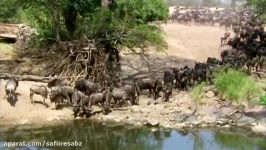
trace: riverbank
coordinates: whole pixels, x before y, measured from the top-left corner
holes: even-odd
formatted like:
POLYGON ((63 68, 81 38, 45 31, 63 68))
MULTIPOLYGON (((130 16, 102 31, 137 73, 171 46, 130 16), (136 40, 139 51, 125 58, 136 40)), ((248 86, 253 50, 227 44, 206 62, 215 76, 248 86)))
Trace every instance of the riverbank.
MULTIPOLYGON (((131 106, 116 110, 107 115, 97 114, 89 119, 108 123, 109 121, 124 124, 130 124, 138 126, 161 126, 167 128, 176 128, 180 129, 192 127, 206 127, 210 126, 222 128, 228 128, 231 126, 238 126, 251 129, 255 132, 262 133, 266 133, 266 116, 261 107, 247 108, 243 110, 237 105, 232 105, 217 98, 213 89, 206 88, 203 99, 199 104, 196 111, 196 105, 188 92, 175 91, 169 102, 165 103, 161 103, 160 97, 155 104, 151 98, 147 98, 146 94, 140 96, 140 106, 131 106), (246 116, 243 112, 251 112, 246 116)), ((200 61, 205 62, 208 57, 219 57, 222 50, 227 47, 220 47, 219 43, 220 37, 224 32, 221 28, 211 27, 188 26, 175 24, 171 24, 163 27, 166 33, 166 41, 169 46, 167 50, 163 52, 156 52, 152 49, 146 60, 142 57, 126 53, 121 55, 121 61, 123 78, 130 79, 137 77, 147 76, 157 74, 161 77, 163 71, 170 67, 175 67, 194 66, 194 61, 200 61), (207 32, 212 29, 212 32, 207 32)), ((35 105, 31 104, 29 93, 29 87, 33 85, 44 85, 46 84, 34 82, 21 81, 17 90, 18 96, 18 101, 13 108, 4 98, 5 91, 4 90, 5 80, 0 80, 0 126, 4 126, 8 128, 20 126, 48 126, 58 124, 63 124, 74 119, 72 110, 69 108, 64 108, 61 110, 55 110, 49 99, 46 102, 48 107, 40 103, 43 100, 38 96, 33 96, 37 103, 35 105)), ((9 51, 6 47, 0 48, 0 72, 6 72, 16 74, 37 74, 43 71, 44 73, 46 64, 38 65, 32 62, 33 59, 25 59, 25 62, 17 62, 11 58, 13 49, 9 51)), ((100 110, 100 107, 93 110, 100 110)))
MULTIPOLYGON (((136 126, 162 127, 166 128, 185 129, 197 127, 197 128, 216 127, 226 129, 232 127, 238 127, 250 129, 254 132, 266 135, 266 112, 265 108, 257 106, 248 106, 244 109, 238 105, 230 104, 224 101, 219 100, 211 86, 209 87, 205 87, 201 102, 199 102, 197 106, 188 92, 180 91, 174 92, 169 102, 162 102, 162 97, 155 101, 151 98, 147 98, 146 94, 140 97, 140 104, 137 106, 129 106, 121 108, 118 110, 114 110, 107 115, 103 115, 100 111, 102 109, 98 107, 94 107, 94 111, 95 115, 90 118, 92 120, 105 123, 112 122, 122 124, 130 124, 136 126)), ((40 85, 41 83, 21 81, 18 90, 19 95, 18 96, 19 101, 16 103, 15 107, 11 106, 4 98, 4 85, 5 81, 1 80, 0 93, 0 126, 9 128, 23 126, 39 127, 59 124, 63 124, 74 119, 72 110, 69 108, 64 108, 61 110, 54 110, 54 104, 50 104, 50 100, 46 100, 47 106, 40 103, 32 104, 29 97, 29 87, 36 84, 40 85)), ((41 102, 41 97, 35 95, 34 99, 41 102)))
POLYGON ((105 122, 113 122, 125 124, 132 124, 138 126, 143 126, 156 127, 160 126, 166 128, 184 129, 191 128, 206 128, 210 127, 221 128, 227 129, 233 127, 238 127, 247 129, 251 129, 253 132, 262 134, 266 136, 266 109, 262 107, 258 106, 254 106, 249 108, 244 109, 236 105, 230 104, 225 102, 221 102, 214 94, 212 91, 206 91, 204 95, 204 99, 202 103, 197 106, 193 100, 192 102, 190 95, 186 92, 180 92, 174 93, 172 98, 170 98, 170 102, 161 103, 159 99, 154 105, 151 99, 141 98, 141 104, 138 106, 134 106, 126 107, 118 111, 114 111, 107 115, 97 114, 91 118, 94 120, 105 122))

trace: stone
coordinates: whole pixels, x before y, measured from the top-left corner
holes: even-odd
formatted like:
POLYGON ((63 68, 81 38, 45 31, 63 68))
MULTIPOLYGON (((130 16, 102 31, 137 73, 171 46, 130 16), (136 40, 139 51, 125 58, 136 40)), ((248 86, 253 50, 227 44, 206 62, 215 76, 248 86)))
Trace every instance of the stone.
POLYGON ((140 107, 139 106, 135 106, 135 105, 131 107, 130 110, 132 112, 140 112, 140 107))
POLYGON ((201 122, 200 120, 195 120, 191 121, 187 121, 187 123, 193 126, 198 126, 202 123, 201 122))
POLYGON ((148 126, 154 127, 159 126, 159 121, 157 120, 148 120, 146 124, 148 126))
POLYGON ((224 128, 230 128, 230 125, 226 124, 228 125, 221 126, 224 128))
POLYGON ((155 132, 159 130, 156 128, 151 128, 151 132, 155 132))
POLYGON ((21 120, 14 124, 19 125, 28 125, 33 123, 31 122, 27 119, 22 119, 24 120, 21 120))
POLYGON ((220 118, 222 119, 216 120, 216 125, 224 126, 224 125, 228 124, 228 120, 224 118, 220 118))
POLYGON ((255 106, 255 107, 250 109, 246 109, 244 112, 245 115, 249 117, 260 118, 264 118, 266 115, 266 109, 262 106, 255 106))
POLYGON ((208 123, 215 122, 216 120, 216 116, 211 114, 207 115, 203 115, 200 120, 205 122, 208 123))
POLYGON ((215 97, 215 93, 213 91, 209 91, 205 93, 205 95, 207 98, 211 98, 215 97))
POLYGON ((255 119, 251 117, 244 116, 238 120, 237 123, 238 126, 251 126, 254 122, 255 124, 255 119))
POLYGON ((147 103, 147 105, 155 104, 154 103, 154 101, 153 100, 149 100, 147 103))
MULTIPOLYGON (((49 117, 51 118, 47 118, 47 121, 52 121, 56 119, 53 117, 49 117)), ((76 117, 76 119, 79 119, 79 117, 76 117)))
POLYGON ((266 118, 260 120, 255 124, 253 124, 255 125, 251 127, 252 131, 257 133, 261 133, 265 135, 266 135, 266 118))
POLYGON ((184 123, 178 123, 174 125, 174 127, 180 129, 186 127, 186 124, 184 123))

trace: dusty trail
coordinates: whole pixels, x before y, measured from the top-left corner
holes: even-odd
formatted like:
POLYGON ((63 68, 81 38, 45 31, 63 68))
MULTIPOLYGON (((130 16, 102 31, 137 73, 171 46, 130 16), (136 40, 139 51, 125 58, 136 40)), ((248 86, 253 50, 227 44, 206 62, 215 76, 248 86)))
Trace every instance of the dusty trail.
POLYGON ((220 58, 220 53, 223 48, 224 50, 224 47, 220 47, 220 37, 224 34, 225 30, 221 28, 217 27, 209 26, 189 26, 177 24, 167 24, 169 25, 164 25, 163 28, 166 33, 166 41, 168 44, 168 48, 167 53, 170 55, 193 60, 198 61, 206 61, 208 57, 213 57, 220 58))
POLYGON ((122 55, 122 70, 124 71, 124 75, 125 79, 132 78, 138 76, 138 77, 150 75, 161 75, 163 71, 170 67, 182 67, 187 65, 192 67, 195 62, 206 62, 208 57, 213 57, 220 58, 221 51, 228 48, 227 46, 220 47, 220 37, 224 34, 225 30, 222 28, 210 26, 190 26, 178 24, 169 24, 165 25, 161 25, 165 33, 165 41, 167 42, 168 46, 167 50, 163 52, 158 52, 154 50, 150 50, 148 59, 150 66, 150 71, 148 68, 144 59, 138 56, 126 55, 122 55))

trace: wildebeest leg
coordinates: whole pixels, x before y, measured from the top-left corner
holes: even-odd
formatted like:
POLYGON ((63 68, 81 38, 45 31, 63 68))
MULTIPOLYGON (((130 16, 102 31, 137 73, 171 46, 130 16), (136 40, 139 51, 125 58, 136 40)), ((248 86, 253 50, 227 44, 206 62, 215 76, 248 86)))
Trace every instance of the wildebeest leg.
POLYGON ((58 108, 58 104, 56 100, 55 102, 55 108, 57 111, 58 108))
POLYGON ((45 99, 43 96, 43 104, 45 104, 46 97, 45 99))
POLYGON ((152 97, 152 89, 150 87, 149 92, 149 98, 152 97))
POLYGON ((67 96, 66 99, 67 100, 66 103, 68 106, 70 104, 71 100, 70 96, 67 96))
POLYGON ((106 107, 104 103, 101 103, 102 109, 103 114, 106 115, 106 107))
POLYGON ((14 104, 16 100, 16 96, 15 93, 11 95, 13 96, 12 97, 13 102, 14 104))
POLYGON ((34 102, 33 97, 34 93, 30 92, 30 97, 32 105, 33 104, 35 104, 35 100, 34 102))
POLYGON ((115 98, 112 98, 111 101, 113 99, 114 105, 114 109, 118 110, 119 100, 115 98))
POLYGON ((8 98, 8 94, 6 93, 9 93, 9 90, 6 89, 5 92, 6 90, 5 94, 4 99, 8 98))

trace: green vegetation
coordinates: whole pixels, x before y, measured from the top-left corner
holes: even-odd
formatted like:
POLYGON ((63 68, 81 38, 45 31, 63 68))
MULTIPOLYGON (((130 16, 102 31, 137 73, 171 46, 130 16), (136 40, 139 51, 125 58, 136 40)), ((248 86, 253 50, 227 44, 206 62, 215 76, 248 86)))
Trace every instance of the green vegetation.
POLYGON ((19 11, 21 7, 19 3, 18 4, 18 0, 1 0, 0 5, 1 10, 0 13, 0 22, 13 22, 11 23, 17 22, 19 21, 18 16, 18 11, 19 11))
POLYGON ((158 26, 151 23, 158 21, 166 21, 168 17, 168 9, 163 0, 144 1, 142 0, 117 0, 110 4, 108 8, 101 6, 101 0, 94 1, 94 0, 26 0, 22 1, 16 0, 4 0, 0 5, 4 11, 1 10, 0 15, 0 21, 5 22, 18 22, 25 23, 36 28, 38 32, 38 36, 34 38, 35 42, 34 45, 36 45, 36 41, 45 46, 56 42, 74 40, 82 38, 86 35, 90 39, 95 39, 100 41, 98 43, 106 45, 107 43, 113 46, 118 47, 140 48, 143 49, 149 45, 153 45, 160 49, 164 48, 166 46, 162 36, 162 32, 158 26))
POLYGON ((264 95, 260 97, 260 101, 259 104, 261 105, 265 105, 266 107, 266 95, 264 95))
POLYGON ((13 50, 13 49, 12 45, 4 43, 1 43, 0 41, 0 52, 3 51, 9 51, 13 50))
POLYGON ((230 69, 226 70, 222 70, 217 73, 216 74, 214 80, 214 84, 219 93, 225 98, 230 100, 239 102, 241 100, 250 100, 261 95, 262 93, 262 89, 253 79, 243 72, 230 69))
POLYGON ((206 84, 207 83, 203 82, 197 85, 191 90, 190 94, 193 100, 197 102, 201 102, 200 101, 202 97, 203 91, 203 89, 206 84))
POLYGON ((266 0, 247 0, 248 5, 253 7, 256 12, 265 20, 266 20, 266 0))

